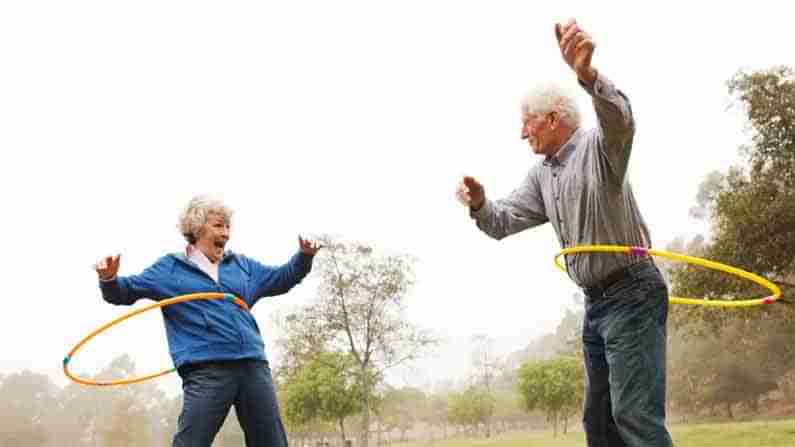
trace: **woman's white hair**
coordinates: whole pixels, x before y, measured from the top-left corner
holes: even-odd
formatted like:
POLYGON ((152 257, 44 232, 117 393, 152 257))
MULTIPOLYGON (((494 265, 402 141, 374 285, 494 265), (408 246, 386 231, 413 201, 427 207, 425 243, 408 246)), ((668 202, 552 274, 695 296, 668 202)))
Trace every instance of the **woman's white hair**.
POLYGON ((564 123, 573 128, 579 127, 581 123, 581 117, 578 105, 573 94, 568 90, 554 83, 544 83, 536 86, 526 94, 521 104, 522 115, 537 115, 541 116, 551 112, 556 112, 564 123))
POLYGON ((189 244, 194 244, 198 239, 200 230, 207 221, 209 215, 218 215, 224 218, 226 222, 231 224, 231 220, 233 212, 223 201, 215 197, 207 195, 200 195, 191 199, 186 207, 180 214, 177 228, 189 244))

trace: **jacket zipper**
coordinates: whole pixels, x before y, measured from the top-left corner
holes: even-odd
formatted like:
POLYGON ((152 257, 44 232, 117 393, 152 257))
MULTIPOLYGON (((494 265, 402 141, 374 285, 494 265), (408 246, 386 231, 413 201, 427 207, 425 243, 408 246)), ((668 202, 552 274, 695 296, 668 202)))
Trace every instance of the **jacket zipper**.
MULTIPOLYGON (((202 275, 211 280, 215 286, 215 291, 219 293, 223 293, 220 283, 220 272, 221 264, 228 258, 227 256, 223 257, 219 263, 219 280, 215 281, 211 276, 194 263, 188 259, 184 259, 180 256, 174 256, 177 260, 197 271, 202 275)), ((231 315, 237 331, 240 342, 241 348, 244 343, 243 331, 240 322, 240 317, 237 315, 231 315)))

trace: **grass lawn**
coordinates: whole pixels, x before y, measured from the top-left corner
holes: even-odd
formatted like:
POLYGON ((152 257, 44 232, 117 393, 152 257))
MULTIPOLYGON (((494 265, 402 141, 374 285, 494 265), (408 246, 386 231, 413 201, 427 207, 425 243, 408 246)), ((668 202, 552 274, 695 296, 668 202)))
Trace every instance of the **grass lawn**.
MULTIPOLYGON (((675 447, 795 447, 795 420, 785 420, 783 421, 727 423, 704 424, 676 424, 671 426, 675 447)), ((515 433, 488 440, 483 439, 455 440, 434 443, 432 447, 576 447, 585 447, 584 435, 581 431, 553 438, 552 432, 527 432, 525 433, 515 433)), ((411 444, 397 444, 403 447, 430 447, 429 443, 413 443, 411 444)))

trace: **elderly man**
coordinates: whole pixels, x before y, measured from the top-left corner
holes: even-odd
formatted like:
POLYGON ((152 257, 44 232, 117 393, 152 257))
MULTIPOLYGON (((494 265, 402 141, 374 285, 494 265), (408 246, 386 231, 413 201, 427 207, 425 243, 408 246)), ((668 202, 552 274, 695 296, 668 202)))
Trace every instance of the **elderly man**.
MULTIPOLYGON (((626 177, 635 126, 628 98, 590 64, 595 46, 592 38, 572 19, 564 27, 556 23, 555 32, 562 57, 576 75, 580 84, 592 99, 598 121, 597 129, 582 129, 576 101, 556 86, 544 86, 530 93, 522 105, 522 138, 527 140, 534 153, 545 158, 531 168, 523 183, 504 199, 493 201, 486 198, 483 186, 472 177, 464 177, 456 190, 459 200, 470 208, 470 214, 482 231, 496 240, 550 221, 563 247, 591 244, 611 244, 649 247, 650 237, 626 177)), ((650 258, 608 254, 582 254, 567 257, 567 270, 574 281, 583 288, 586 297, 583 339, 587 385, 583 421, 589 446, 617 446, 652 447, 673 445, 665 425, 666 333, 668 290, 660 272, 650 258)))
MULTIPOLYGON (((278 407, 275 390, 261 335, 254 317, 249 312, 241 312, 234 303, 223 301, 193 301, 163 308, 163 312, 170 352, 175 366, 183 381, 183 406, 173 442, 174 447, 209 447, 233 404, 243 430, 247 447, 273 447, 286 446, 287 442, 278 407)), ((229 239, 232 213, 226 205, 217 200, 201 196, 191 200, 179 219, 179 228, 188 243, 185 253, 169 254, 159 259, 139 275, 117 276, 121 256, 102 258, 96 265, 103 298, 113 304, 130 305, 140 298, 163 299, 196 292, 220 292, 233 294, 252 306, 262 298, 286 293, 303 279, 311 269, 313 257, 319 249, 316 245, 299 237, 299 251, 284 265, 277 267, 266 266, 250 258, 224 249, 229 239)))

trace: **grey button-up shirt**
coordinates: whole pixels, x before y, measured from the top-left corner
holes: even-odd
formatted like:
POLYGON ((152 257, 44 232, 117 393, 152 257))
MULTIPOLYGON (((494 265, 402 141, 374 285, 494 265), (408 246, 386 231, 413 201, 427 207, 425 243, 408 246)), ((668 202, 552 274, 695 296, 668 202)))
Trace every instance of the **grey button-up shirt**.
MULTIPOLYGON (((547 157, 532 167, 522 184, 506 197, 497 201, 486 200, 480 210, 470 213, 480 229, 493 238, 499 239, 548 222, 554 227, 562 247, 599 244, 650 247, 650 235, 639 209, 626 176, 635 128, 635 124, 628 98, 600 73, 592 89, 583 86, 592 98, 598 121, 598 128, 587 130, 578 128, 554 156, 547 157)), ((612 272, 639 260, 623 254, 588 253, 567 256, 566 263, 570 276, 580 287, 588 287, 605 278, 612 272)))

